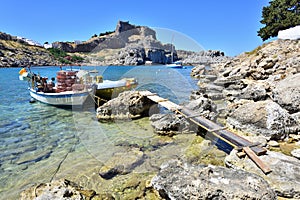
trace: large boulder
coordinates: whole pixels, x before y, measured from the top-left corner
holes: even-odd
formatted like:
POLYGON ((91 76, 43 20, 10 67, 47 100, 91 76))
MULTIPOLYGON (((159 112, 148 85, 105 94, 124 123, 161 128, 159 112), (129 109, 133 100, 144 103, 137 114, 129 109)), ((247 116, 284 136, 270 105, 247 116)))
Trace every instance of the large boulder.
POLYGON ((282 139, 287 138, 288 134, 297 132, 300 128, 298 121, 288 113, 289 112, 278 105, 278 104, 270 100, 260 101, 256 102, 250 101, 245 101, 238 103, 230 105, 229 117, 227 118, 227 122, 231 127, 245 131, 255 134, 260 134, 265 136, 271 139, 282 139))
POLYGON ((217 107, 212 100, 202 95, 198 95, 194 100, 192 100, 183 106, 195 112, 196 115, 200 115, 211 120, 215 120, 217 115, 216 113, 217 107))
POLYGON ((283 154, 278 152, 274 152, 270 151, 265 155, 260 156, 260 159, 268 166, 269 166, 272 172, 266 175, 260 170, 252 160, 247 157, 245 159, 241 159, 236 155, 236 151, 234 150, 226 157, 225 161, 226 165, 232 168, 237 169, 242 169, 252 173, 254 173, 260 176, 266 180, 277 194, 279 196, 287 198, 300 199, 300 160, 283 154))
POLYGON ((120 120, 131 119, 143 116, 143 115, 147 115, 150 108, 154 103, 146 97, 141 95, 138 91, 126 91, 122 93, 118 95, 118 97, 111 100, 101 106, 97 109, 97 116, 98 120, 113 120, 117 119, 120 120))
POLYGON ((171 160, 161 166, 159 173, 152 179, 151 183, 155 190, 157 190, 162 198, 174 200, 177 199, 230 199, 234 200, 241 199, 262 199, 266 200, 277 199, 274 191, 272 190, 267 182, 259 176, 247 172, 242 170, 234 170, 223 167, 219 167, 208 165, 190 165, 177 160, 171 160))
POLYGON ((160 135, 165 135, 172 136, 179 133, 186 132, 189 130, 189 124, 182 116, 173 114, 155 114, 150 117, 151 124, 155 132, 160 135))
POLYGON ((252 82, 245 88, 241 91, 241 93, 240 98, 252 100, 257 101, 261 100, 265 100, 268 97, 267 92, 268 87, 267 84, 262 83, 252 82))
POLYGON ((275 87, 273 91, 273 100, 290 112, 293 113, 299 112, 300 110, 300 73, 297 73, 299 74, 292 75, 278 82, 275 87))

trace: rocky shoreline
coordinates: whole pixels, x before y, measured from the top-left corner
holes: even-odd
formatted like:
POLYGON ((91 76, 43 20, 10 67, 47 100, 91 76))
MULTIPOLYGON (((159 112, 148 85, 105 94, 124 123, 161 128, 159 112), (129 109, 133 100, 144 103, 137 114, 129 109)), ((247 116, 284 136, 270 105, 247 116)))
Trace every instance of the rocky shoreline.
MULTIPOLYGON (((260 146, 268 149, 267 154, 259 156, 262 161, 272 169, 271 173, 265 174, 247 157, 239 158, 235 149, 227 154, 214 147, 215 142, 207 140, 204 133, 181 116, 170 113, 166 114, 154 114, 160 110, 136 91, 122 93, 119 97, 108 102, 97 109, 97 117, 99 121, 124 121, 142 117, 148 114, 154 131, 159 137, 169 138, 173 140, 176 136, 186 135, 194 140, 183 157, 170 159, 159 167, 155 173, 143 174, 137 179, 136 174, 132 173, 148 156, 138 144, 128 145, 128 150, 115 155, 99 169, 98 175, 104 181, 112 181, 123 176, 129 176, 128 181, 122 186, 121 193, 105 193, 100 187, 98 191, 87 190, 67 180, 61 180, 49 187, 49 184, 39 185, 28 189, 21 194, 21 199, 28 199, 48 197, 56 197, 62 199, 116 199, 131 194, 130 198, 147 199, 276 199, 280 198, 293 199, 300 199, 300 158, 299 154, 300 144, 300 81, 300 58, 299 53, 300 41, 278 40, 264 45, 252 51, 238 56, 228 61, 211 65, 210 67, 199 65, 192 70, 191 75, 200 79, 198 85, 200 89, 191 93, 191 100, 185 106, 209 119, 227 126, 235 132, 253 142, 258 142, 260 146), (33 191, 36 196, 32 197, 33 191), (58 190, 57 184, 61 186, 58 190)), ((152 150, 158 151, 171 142, 166 140, 155 143, 152 150)))

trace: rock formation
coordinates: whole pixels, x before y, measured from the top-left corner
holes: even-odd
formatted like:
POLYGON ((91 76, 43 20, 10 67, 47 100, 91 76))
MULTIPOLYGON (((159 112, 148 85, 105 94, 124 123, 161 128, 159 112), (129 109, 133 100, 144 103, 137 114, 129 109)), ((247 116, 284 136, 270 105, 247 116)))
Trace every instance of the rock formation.
POLYGON ((231 58, 227 56, 226 57, 224 52, 216 50, 210 50, 206 51, 194 52, 179 50, 178 52, 177 50, 178 57, 180 57, 181 58, 184 65, 209 65, 217 63, 223 63, 229 60, 231 58))
POLYGON ((131 148, 127 150, 129 151, 120 152, 116 153, 106 162, 104 166, 102 166, 99 172, 99 174, 102 178, 106 179, 110 179, 117 175, 122 175, 130 173, 133 169, 142 163, 143 163, 144 153, 137 148, 131 148))
POLYGON ((287 198, 300 199, 300 160, 283 154, 281 153, 269 151, 268 154, 260 156, 261 160, 273 170, 270 174, 266 175, 252 162, 252 160, 247 157, 243 159, 238 158, 234 149, 225 159, 226 165, 232 168, 237 169, 242 169, 247 171, 258 175, 267 181, 272 189, 276 192, 278 196, 287 198))
POLYGON ((297 118, 299 111, 299 80, 298 82, 300 67, 299 50, 300 41, 281 40, 277 40, 261 46, 250 52, 245 53, 238 56, 225 63, 220 63, 214 64, 209 68, 200 65, 193 69, 192 75, 200 79, 198 84, 200 88, 198 92, 204 94, 215 101, 219 99, 227 101, 227 108, 220 108, 218 104, 218 110, 222 110, 219 115, 227 116, 227 122, 229 126, 242 130, 257 134, 258 132, 270 138, 282 139, 287 138, 289 134, 298 133, 299 129, 299 122, 297 118))
POLYGON ((256 102, 250 101, 244 101, 235 103, 230 105, 233 110, 229 110, 229 116, 226 121, 234 128, 240 130, 246 131, 255 134, 261 134, 265 136, 270 139, 282 139, 287 138, 289 133, 294 133, 300 130, 300 126, 296 119, 288 113, 289 112, 278 105, 278 104, 270 100, 260 101, 256 102))
POLYGON ((255 142, 259 142, 261 146, 265 146, 270 150, 277 149, 283 152, 278 152, 268 151, 267 154, 259 157, 273 170, 270 174, 264 175, 258 167, 247 157, 241 159, 236 156, 236 151, 232 151, 226 159, 226 166, 236 169, 242 169, 260 176, 268 182, 270 186, 276 193, 279 197, 298 199, 300 198, 298 185, 299 181, 298 167, 299 163, 298 157, 299 147, 300 122, 299 95, 300 62, 299 55, 300 40, 277 40, 265 44, 249 52, 244 53, 228 60, 224 63, 214 63, 209 66, 201 65, 197 65, 192 71, 191 75, 199 79, 198 85, 199 89, 193 92, 191 98, 196 99, 202 96, 208 97, 217 105, 216 109, 219 117, 224 118, 224 122, 230 127, 235 130, 239 130, 240 134, 247 135, 248 139, 255 142), (284 150, 284 145, 295 145, 288 150, 284 150), (282 141, 290 142, 292 144, 287 144, 282 141), (286 154, 294 156, 295 158, 285 155, 286 154))
MULTIPOLYGON (((175 49, 175 47, 169 44, 163 44, 156 39, 156 32, 148 27, 144 26, 137 26, 133 25, 128 22, 118 21, 115 31, 108 34, 102 35, 98 37, 94 37, 80 44, 76 44, 73 42, 55 42, 53 46, 67 52, 83 52, 93 54, 105 54, 105 51, 112 50, 118 50, 116 54, 109 59, 105 59, 101 64, 106 65, 139 65, 144 64, 146 60, 152 61, 154 63, 158 63, 163 64, 168 63, 172 60, 170 59, 171 53, 171 48, 175 49)), ((174 58, 176 61, 177 57, 176 51, 174 51, 174 58)), ((110 55, 113 51, 109 51, 110 55)))
POLYGON ((202 165, 198 165, 196 166, 185 163, 178 160, 172 160, 163 164, 158 174, 152 179, 151 184, 159 193, 162 198, 174 200, 177 199, 230 199, 234 200, 243 199, 264 199, 266 200, 277 199, 275 192, 270 187, 268 183, 264 179, 257 175, 241 170, 233 170, 222 167, 202 165))
MULTIPOLYGON (((185 65, 199 64, 208 64, 227 61, 228 59, 223 52, 211 50, 207 51, 195 52, 180 50, 178 55, 175 45, 169 44, 163 44, 161 41, 157 40, 156 33, 154 30, 146 26, 139 26, 133 25, 128 22, 118 21, 115 31, 103 33, 98 36, 94 36, 86 41, 62 42, 59 41, 52 43, 52 47, 62 50, 68 53, 75 53, 85 58, 85 64, 102 65, 140 65, 145 64, 146 61, 152 61, 152 63, 165 64, 181 59, 185 65)), ((4 33, 0 33, 0 62, 0 66, 8 67, 9 66, 18 66, 30 64, 35 65, 48 65, 61 64, 50 57, 47 51, 41 47, 34 47, 27 48, 28 44, 22 40, 4 33), (22 46, 18 45, 7 45, 7 43, 1 41, 12 41, 23 45, 22 46), (33 53, 26 54, 31 51, 33 53), (18 58, 14 55, 18 54, 18 58)))
POLYGON ((111 100, 106 103, 98 108, 97 111, 97 116, 98 120, 102 121, 105 120, 126 120, 134 118, 137 118, 146 115, 148 115, 149 109, 154 105, 152 101, 151 101, 147 98, 141 95, 139 92, 135 91, 126 91, 122 93, 118 95, 118 97, 111 100))
POLYGON ((50 199, 71 200, 76 200, 95 199, 99 199, 100 197, 101 196, 97 195, 95 191, 91 190, 86 190, 82 187, 71 181, 65 179, 61 179, 61 180, 54 181, 50 183, 47 183, 36 185, 23 191, 20 198, 22 200, 36 199, 37 200, 50 199))

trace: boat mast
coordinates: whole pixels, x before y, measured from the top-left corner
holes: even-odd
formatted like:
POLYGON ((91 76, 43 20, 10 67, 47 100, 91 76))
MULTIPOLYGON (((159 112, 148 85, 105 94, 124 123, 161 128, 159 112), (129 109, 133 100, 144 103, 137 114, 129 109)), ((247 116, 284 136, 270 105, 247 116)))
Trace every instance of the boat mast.
POLYGON ((174 55, 173 50, 174 52, 173 46, 174 34, 172 35, 171 44, 171 62, 172 64, 174 59, 174 55))

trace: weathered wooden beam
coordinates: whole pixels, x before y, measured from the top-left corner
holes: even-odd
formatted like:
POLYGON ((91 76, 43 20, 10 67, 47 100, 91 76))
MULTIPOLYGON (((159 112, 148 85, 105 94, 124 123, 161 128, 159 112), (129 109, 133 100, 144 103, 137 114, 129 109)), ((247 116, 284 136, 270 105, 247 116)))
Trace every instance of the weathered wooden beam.
POLYGON ((252 150, 250 147, 243 147, 244 152, 245 152, 252 161, 265 173, 263 174, 267 174, 271 172, 272 170, 266 165, 262 161, 252 150))
MULTIPOLYGON (((201 116, 199 116, 192 119, 191 118, 192 123, 193 121, 200 125, 206 130, 214 133, 217 134, 220 139, 226 139, 223 141, 229 141, 229 144, 236 148, 237 147, 252 146, 253 143, 238 135, 237 135, 230 131, 226 130, 221 130, 224 128, 223 127, 201 116)), ((250 148, 258 155, 261 155, 266 153, 266 149, 263 148, 258 146, 254 146, 250 148)), ((196 113, 195 112, 191 110, 186 108, 182 108, 179 112, 183 114, 185 116, 195 115, 196 113)))
POLYGON ((253 143, 238 135, 237 135, 230 131, 226 130, 226 127, 223 127, 210 120, 209 120, 195 112, 185 107, 180 106, 155 94, 150 92, 151 91, 140 91, 140 94, 146 97, 164 107, 171 111, 178 113, 182 115, 189 120, 197 125, 210 132, 215 136, 227 143, 235 148, 238 148, 249 147, 258 155, 265 154, 267 150, 263 148, 256 145, 253 145, 253 143))

